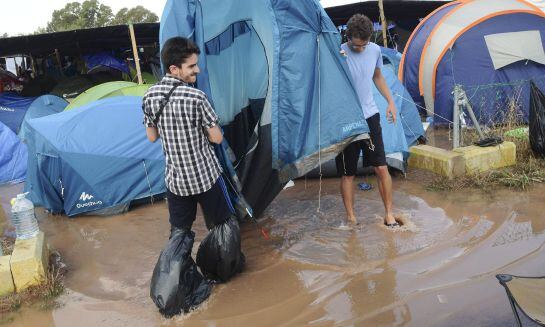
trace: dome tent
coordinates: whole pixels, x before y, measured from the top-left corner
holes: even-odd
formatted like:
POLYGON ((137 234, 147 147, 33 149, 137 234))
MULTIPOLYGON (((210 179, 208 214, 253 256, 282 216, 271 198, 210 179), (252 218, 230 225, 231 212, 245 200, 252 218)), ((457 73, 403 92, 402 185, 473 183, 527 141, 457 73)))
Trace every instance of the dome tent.
POLYGON ((28 143, 29 153, 36 158, 35 162, 28 161, 28 175, 25 191, 30 192, 30 198, 36 205, 40 205, 55 213, 65 212, 69 216, 90 212, 112 214, 125 211, 133 201, 165 193, 164 176, 164 159, 160 142, 150 143, 147 139, 142 124, 141 97, 124 96, 110 98, 96 101, 82 107, 30 121, 28 143))
POLYGON ((235 156, 233 162, 242 184, 242 192, 258 216, 290 179, 304 174, 319 164, 332 158, 357 135, 368 132, 359 101, 351 83, 347 66, 339 52, 340 38, 339 33, 317 0, 288 1, 284 0, 247 0, 243 1, 207 0, 168 0, 161 19, 160 34, 161 47, 170 37, 181 36, 193 38, 201 50, 197 87, 207 94, 220 118, 226 139, 235 156))
POLYGON ((445 4, 426 17, 415 30, 408 42, 400 65, 399 76, 416 103, 426 108, 430 114, 438 115, 437 121, 444 123, 452 119, 454 86, 459 85, 466 92, 477 117, 481 123, 499 123, 504 115, 502 105, 514 98, 520 98, 521 110, 525 120, 528 116, 530 80, 541 80, 541 87, 545 88, 545 54, 544 49, 545 15, 539 8, 528 2, 520 0, 461 0, 445 4))
POLYGON ((28 131, 28 124, 31 119, 39 118, 42 117, 57 113, 62 112, 67 105, 69 105, 67 101, 59 97, 52 95, 44 95, 37 98, 32 102, 27 111, 25 115, 19 131, 18 136, 24 141, 27 135, 28 131))

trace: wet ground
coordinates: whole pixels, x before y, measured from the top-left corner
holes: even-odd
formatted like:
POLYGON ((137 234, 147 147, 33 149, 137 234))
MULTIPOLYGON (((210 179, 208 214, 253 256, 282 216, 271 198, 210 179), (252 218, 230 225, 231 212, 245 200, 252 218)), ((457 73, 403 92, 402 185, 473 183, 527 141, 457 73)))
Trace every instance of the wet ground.
MULTIPOLYGON (((393 232, 382 227, 382 207, 374 177, 365 179, 376 187, 370 191, 356 191, 356 209, 360 226, 351 230, 337 229, 344 213, 336 179, 323 179, 320 198, 318 180, 297 180, 294 187, 283 191, 270 206, 261 222, 270 232, 272 240, 264 240, 251 223, 243 226, 243 246, 247 259, 247 269, 229 283, 215 287, 212 297, 194 313, 167 320, 161 317, 149 297, 149 281, 159 253, 167 240, 169 228, 165 201, 135 208, 126 214, 112 217, 81 217, 49 216, 37 209, 41 226, 51 246, 61 252, 69 270, 66 280, 67 293, 60 298, 61 307, 50 311, 25 307, 13 315, 14 320, 5 326, 224 326, 511 326, 516 324, 504 291, 493 276, 499 273, 534 276, 545 275, 545 186, 537 186, 526 192, 504 190, 487 193, 466 191, 458 193, 429 192, 425 190, 418 172, 411 172, 409 179, 394 178, 394 198, 396 210, 415 226, 409 231, 393 232)), ((0 188, 1 205, 8 209, 7 199, 22 189, 19 185, 0 188)), ((198 242, 206 235, 202 218, 198 218, 195 227, 198 242)))

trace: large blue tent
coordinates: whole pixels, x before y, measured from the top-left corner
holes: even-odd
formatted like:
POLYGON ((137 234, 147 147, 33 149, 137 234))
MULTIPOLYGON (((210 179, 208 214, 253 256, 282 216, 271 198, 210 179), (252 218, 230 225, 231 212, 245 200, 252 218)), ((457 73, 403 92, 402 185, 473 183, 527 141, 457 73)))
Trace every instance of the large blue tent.
POLYGON ((417 104, 426 109, 429 115, 435 115, 436 122, 445 123, 453 120, 453 92, 455 86, 459 86, 467 95, 468 100, 481 123, 488 124, 503 123, 510 110, 516 109, 519 116, 527 121, 529 110, 530 80, 534 82, 541 90, 545 90, 545 13, 529 2, 514 0, 478 0, 464 1, 460 0, 448 3, 434 11, 420 23, 411 36, 405 50, 399 72, 400 78, 417 104))
POLYGON ((160 142, 151 143, 147 139, 142 123, 142 98, 125 96, 99 100, 70 111, 30 120, 28 128, 27 140, 30 156, 35 156, 36 160, 28 160, 28 176, 25 190, 30 192, 30 197, 35 204, 40 205, 55 213, 64 212, 69 216, 90 212, 111 214, 126 210, 132 201, 151 197, 165 192, 164 178, 164 159, 160 142))
POLYGON ((352 86, 347 66, 339 53, 340 39, 338 31, 317 0, 248 0, 244 1, 222 0, 168 0, 161 19, 160 36, 161 46, 170 37, 179 36, 192 38, 202 50, 199 60, 200 74, 197 81, 197 87, 207 93, 220 117, 225 136, 234 154, 233 162, 242 184, 242 192, 257 214, 261 213, 280 190, 287 180, 304 174, 319 164, 333 158, 355 136, 368 131, 357 96, 352 86))
POLYGON ((24 117, 31 103, 37 98, 33 97, 22 97, 15 93, 7 93, 0 93, 0 122, 7 126, 9 128, 15 133, 18 133, 24 117))
POLYGON ((12 130, 2 123, 0 121, 0 184, 8 184, 21 182, 25 179, 27 158, 27 151, 26 147, 15 134, 12 130))

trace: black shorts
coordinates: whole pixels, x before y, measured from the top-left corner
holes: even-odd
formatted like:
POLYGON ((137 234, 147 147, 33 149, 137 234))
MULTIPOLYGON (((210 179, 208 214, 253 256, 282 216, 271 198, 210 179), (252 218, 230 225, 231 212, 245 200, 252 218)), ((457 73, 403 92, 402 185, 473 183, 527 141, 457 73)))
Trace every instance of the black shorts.
POLYGON ((363 166, 365 167, 370 166, 377 167, 386 165, 386 158, 380 122, 380 115, 378 113, 366 119, 366 120, 370 130, 370 139, 367 139, 356 141, 348 145, 336 158, 336 165, 339 176, 355 176, 357 172, 357 165, 361 151, 363 151, 363 166))
POLYGON ((170 218, 170 224, 178 228, 185 228, 190 230, 196 217, 197 203, 200 204, 204 215, 207 228, 210 229, 216 225, 225 222, 234 212, 230 204, 223 178, 220 176, 216 181, 212 188, 205 192, 199 194, 186 196, 180 196, 173 193, 167 189, 167 194, 168 206, 170 218))

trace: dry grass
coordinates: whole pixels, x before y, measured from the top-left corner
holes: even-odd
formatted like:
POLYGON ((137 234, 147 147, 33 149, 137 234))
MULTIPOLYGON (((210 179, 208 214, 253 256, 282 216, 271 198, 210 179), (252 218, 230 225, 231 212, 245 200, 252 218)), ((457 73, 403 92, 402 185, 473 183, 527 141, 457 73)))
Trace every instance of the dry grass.
MULTIPOLYGON (((528 140, 514 137, 505 136, 505 132, 525 126, 521 123, 522 119, 519 108, 514 101, 511 101, 508 108, 503 125, 497 125, 493 128, 483 128, 484 137, 498 136, 502 137, 506 141, 515 142, 517 149, 517 156, 516 165, 499 170, 491 171, 479 174, 465 176, 450 180, 445 177, 435 177, 427 184, 426 189, 434 191, 454 191, 469 188, 488 190, 500 187, 506 187, 519 190, 525 190, 533 184, 540 183, 545 183, 545 159, 536 157, 532 151, 528 140)), ((479 136, 476 130, 472 129, 463 130, 463 136, 464 145, 469 145, 478 140, 479 136)))
POLYGON ((0 313, 3 317, 0 322, 8 322, 12 320, 8 314, 17 311, 23 306, 38 305, 39 308, 46 310, 54 308, 58 306, 56 300, 64 291, 64 276, 66 272, 62 263, 58 252, 53 252, 50 257, 50 265, 46 277, 46 281, 41 285, 31 287, 24 291, 19 293, 15 293, 4 297, 0 297, 0 313))
POLYGON ((14 244, 15 243, 15 239, 7 237, 1 237, 0 235, 0 247, 2 248, 4 256, 5 255, 9 255, 12 253, 14 244))

